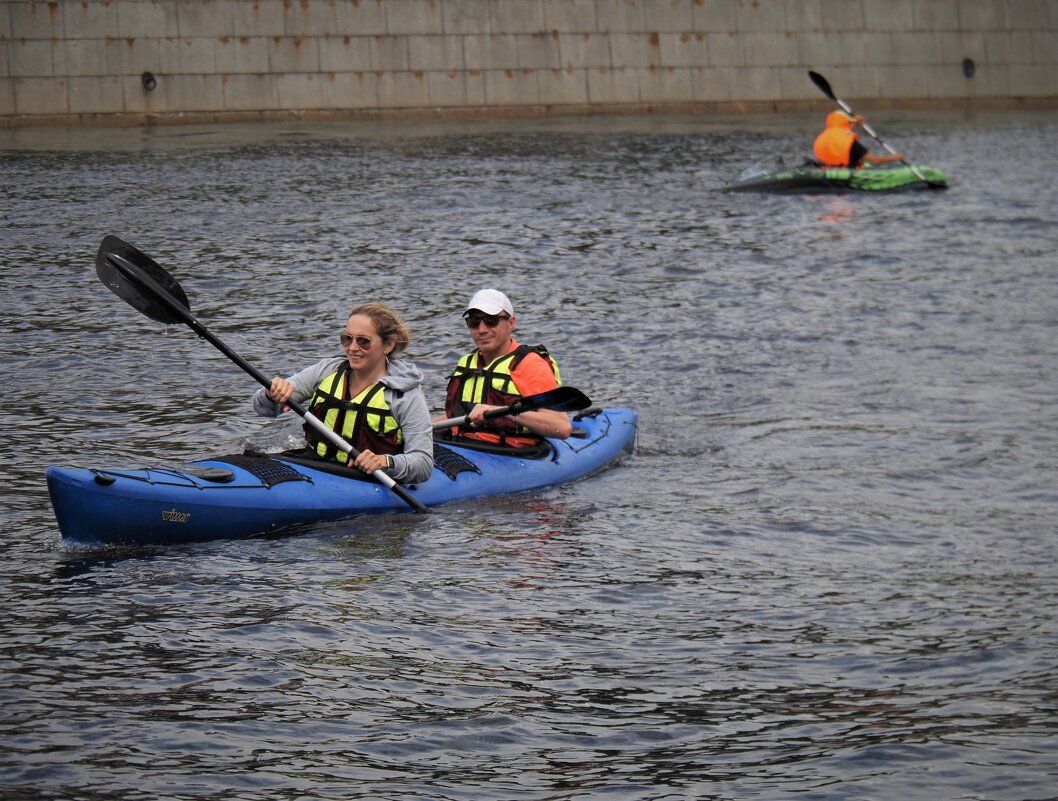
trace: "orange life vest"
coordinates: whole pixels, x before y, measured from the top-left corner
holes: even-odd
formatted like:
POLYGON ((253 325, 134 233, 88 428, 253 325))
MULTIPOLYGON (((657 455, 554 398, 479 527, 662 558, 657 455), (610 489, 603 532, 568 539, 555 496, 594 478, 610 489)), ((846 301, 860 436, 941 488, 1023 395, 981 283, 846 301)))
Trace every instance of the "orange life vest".
POLYGON ((834 167, 848 167, 852 146, 858 139, 857 135, 847 127, 827 127, 816 139, 814 143, 814 154, 816 159, 825 166, 834 167))

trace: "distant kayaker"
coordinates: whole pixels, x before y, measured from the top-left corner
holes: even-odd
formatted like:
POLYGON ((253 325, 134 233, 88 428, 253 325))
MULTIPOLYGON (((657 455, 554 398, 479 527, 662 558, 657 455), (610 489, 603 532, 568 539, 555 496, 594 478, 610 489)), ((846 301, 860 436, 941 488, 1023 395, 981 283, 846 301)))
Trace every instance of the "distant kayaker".
POLYGON ((471 299, 462 315, 477 349, 460 359, 448 381, 445 406, 447 418, 469 415, 469 422, 452 433, 457 436, 517 447, 536 445, 542 437, 567 438, 572 429, 569 417, 563 412, 546 409, 527 411, 518 415, 483 419, 484 412, 509 405, 519 398, 553 390, 560 385, 560 373, 557 364, 544 347, 519 344, 512 336, 517 322, 511 302, 505 294, 495 289, 481 289, 471 299))
MULTIPOLYGON (((352 309, 339 339, 345 355, 324 359, 286 379, 276 376, 268 389, 260 388, 253 397, 253 408, 260 416, 280 416, 289 400, 305 404, 311 413, 362 452, 348 464, 368 473, 381 469, 399 483, 415 483, 428 480, 433 468, 432 422, 422 389, 423 373, 413 364, 393 357, 405 350, 412 336, 399 315, 384 304, 365 304, 352 309)), ((347 463, 347 456, 306 424, 307 449, 322 459, 347 463)))
POLYGON ((901 154, 879 155, 870 153, 853 129, 864 121, 861 116, 850 116, 842 111, 833 111, 826 117, 826 128, 814 141, 814 156, 821 165, 831 167, 848 167, 857 168, 866 163, 874 165, 884 164, 904 160, 901 154))

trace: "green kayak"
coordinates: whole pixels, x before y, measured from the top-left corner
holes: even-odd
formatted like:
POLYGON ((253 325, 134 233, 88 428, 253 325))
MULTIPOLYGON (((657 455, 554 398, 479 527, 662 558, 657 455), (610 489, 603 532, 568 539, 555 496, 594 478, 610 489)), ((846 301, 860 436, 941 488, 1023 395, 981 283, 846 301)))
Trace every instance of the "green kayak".
POLYGON ((794 167, 778 167, 770 169, 754 168, 746 171, 733 181, 725 182, 721 188, 726 191, 750 191, 806 194, 810 193, 862 191, 867 192, 883 192, 946 188, 948 184, 946 173, 932 166, 896 164, 857 169, 820 167, 812 162, 794 167))

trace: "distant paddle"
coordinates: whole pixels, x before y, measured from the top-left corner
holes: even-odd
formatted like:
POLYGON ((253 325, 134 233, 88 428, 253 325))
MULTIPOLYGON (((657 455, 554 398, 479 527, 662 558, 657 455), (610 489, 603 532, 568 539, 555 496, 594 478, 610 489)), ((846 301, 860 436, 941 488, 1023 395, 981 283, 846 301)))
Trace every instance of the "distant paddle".
MULTIPOLYGON (((835 95, 828 81, 819 73, 812 71, 808 71, 808 75, 814 84, 829 98, 838 104, 845 113, 851 117, 857 116, 846 102, 835 95)), ((916 177, 931 187, 945 188, 945 184, 931 181, 915 166, 901 157, 900 161, 909 168, 916 177)), ((877 141, 882 147, 892 155, 899 155, 886 143, 880 137, 866 121, 861 121, 861 125, 867 134, 877 141)))
MULTIPOLYGON (((113 292, 134 308, 152 319, 167 324, 184 323, 214 346, 263 386, 267 388, 271 386, 271 381, 216 337, 190 313, 188 297, 175 278, 142 252, 115 236, 105 236, 96 257, 96 271, 101 281, 113 292)), ((312 414, 295 402, 289 401, 285 404, 339 449, 356 457, 360 452, 312 414)), ((419 512, 427 513, 426 507, 380 469, 370 475, 419 512)))
MULTIPOLYGON (((555 389, 521 398, 511 405, 494 409, 484 413, 485 420, 541 409, 545 409, 564 412, 577 411, 587 408, 591 405, 591 400, 581 391, 571 387, 559 387, 555 389)), ((460 417, 434 422, 433 429, 440 430, 454 426, 465 425, 469 419, 469 414, 460 417)))

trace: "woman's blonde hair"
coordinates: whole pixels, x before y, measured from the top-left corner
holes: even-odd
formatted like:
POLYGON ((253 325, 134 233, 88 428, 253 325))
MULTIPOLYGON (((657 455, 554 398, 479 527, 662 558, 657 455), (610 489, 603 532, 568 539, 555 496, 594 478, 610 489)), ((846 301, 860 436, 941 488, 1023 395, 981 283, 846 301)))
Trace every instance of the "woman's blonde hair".
POLYGON ((390 355, 394 356, 405 350, 412 338, 411 334, 399 314, 384 304, 378 303, 367 303, 355 307, 349 312, 349 317, 360 315, 365 316, 371 319, 377 332, 383 341, 391 341, 395 343, 390 355))

